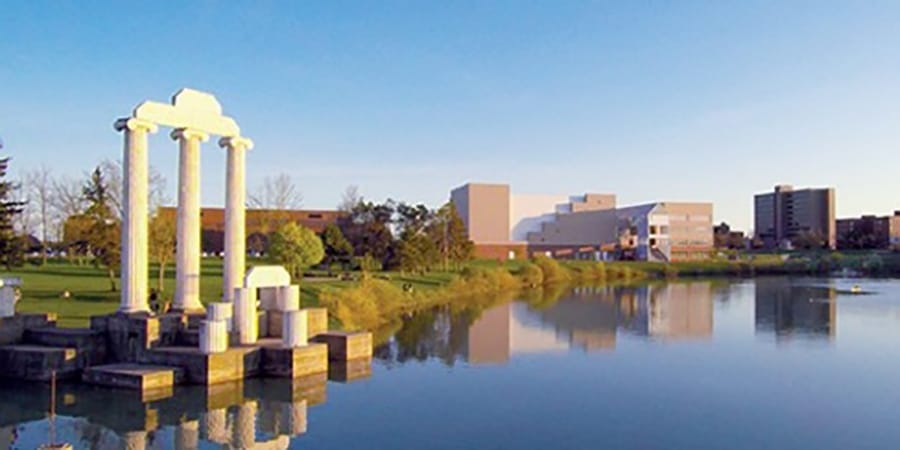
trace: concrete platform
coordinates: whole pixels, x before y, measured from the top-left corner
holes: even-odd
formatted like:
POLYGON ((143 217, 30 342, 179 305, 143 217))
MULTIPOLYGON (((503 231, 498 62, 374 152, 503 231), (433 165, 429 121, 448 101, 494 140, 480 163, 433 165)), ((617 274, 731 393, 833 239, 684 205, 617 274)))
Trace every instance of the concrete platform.
POLYGON ((168 393, 168 395, 156 398, 165 398, 171 395, 173 386, 178 383, 183 376, 183 371, 179 368, 172 367, 131 364, 126 363, 90 367, 84 370, 82 377, 83 381, 96 385, 137 390, 143 392, 159 391, 163 394, 168 393))
POLYGON ((314 343, 301 347, 291 348, 286 348, 282 346, 281 340, 266 340, 262 343, 262 374, 269 376, 287 378, 297 378, 320 373, 328 373, 328 348, 326 344, 314 343))
POLYGON ((327 344, 328 350, 329 360, 334 361, 346 361, 354 359, 371 359, 373 350, 372 343, 372 335, 368 332, 355 332, 329 331, 313 337, 310 341, 327 344))
POLYGON ((233 347, 224 352, 206 355, 200 352, 199 348, 195 347, 161 347, 149 350, 142 357, 140 363, 184 368, 185 373, 185 383, 207 385, 239 380, 260 375, 262 352, 259 346, 247 346, 233 347))
POLYGON ((22 343, 24 335, 26 329, 35 328, 55 327, 56 323, 56 314, 23 314, 19 313, 12 317, 8 317, 0 318, 0 345, 9 345, 22 343))
POLYGON ((81 362, 83 366, 103 364, 106 360, 106 344, 104 335, 99 331, 87 329, 43 327, 26 329, 23 338, 23 343, 42 346, 53 347, 75 348, 79 350, 79 356, 85 359, 81 362))
POLYGON ((39 346, 39 345, 20 344, 0 347, 0 377, 11 378, 34 381, 50 381, 55 370, 57 379, 77 378, 84 367, 77 349, 71 348, 39 346))
POLYGON ((347 361, 334 361, 329 364, 328 373, 328 380, 343 383, 348 383, 369 378, 372 376, 372 360, 365 358, 358 358, 347 361))

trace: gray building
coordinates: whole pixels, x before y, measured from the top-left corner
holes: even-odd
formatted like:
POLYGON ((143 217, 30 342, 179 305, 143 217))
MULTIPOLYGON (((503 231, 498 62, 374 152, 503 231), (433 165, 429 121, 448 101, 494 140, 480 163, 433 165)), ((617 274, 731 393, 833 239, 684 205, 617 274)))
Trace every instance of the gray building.
POLYGON ((755 236, 762 241, 764 248, 775 248, 796 243, 799 238, 819 237, 824 245, 832 249, 836 248, 835 193, 834 188, 812 188, 796 190, 790 185, 777 185, 771 193, 757 194, 754 199, 755 236))

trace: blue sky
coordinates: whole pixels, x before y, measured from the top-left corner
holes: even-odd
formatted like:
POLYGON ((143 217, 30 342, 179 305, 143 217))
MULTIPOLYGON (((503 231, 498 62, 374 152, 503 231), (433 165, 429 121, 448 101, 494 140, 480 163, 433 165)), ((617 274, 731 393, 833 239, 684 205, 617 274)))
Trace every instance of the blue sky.
MULTIPOLYGON (((248 159, 250 189, 268 175, 289 173, 305 195, 304 207, 334 208, 346 186, 355 183, 368 199, 393 198, 436 205, 446 200, 450 188, 468 181, 507 182, 522 193, 615 192, 622 204, 658 200, 698 200, 715 202, 716 218, 747 228, 752 219, 752 195, 779 183, 836 187, 839 216, 900 210, 900 66, 900 2, 767 1, 763 2, 584 2, 566 1, 154 2, 128 3, 34 1, 5 3, 0 10, 0 134, 17 170, 46 163, 58 173, 80 175, 104 158, 120 158, 121 139, 111 123, 145 99, 165 100, 181 86, 213 92, 257 146, 248 159)), ((220 205, 223 199, 224 153, 209 142, 203 153, 203 204, 220 205)), ((151 137, 151 161, 175 188, 177 146, 162 132, 151 137)))

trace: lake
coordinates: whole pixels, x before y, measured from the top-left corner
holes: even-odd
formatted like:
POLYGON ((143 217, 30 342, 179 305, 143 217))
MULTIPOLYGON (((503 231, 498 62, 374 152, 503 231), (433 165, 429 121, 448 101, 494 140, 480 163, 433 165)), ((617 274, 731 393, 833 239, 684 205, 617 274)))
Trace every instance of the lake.
MULTIPOLYGON (((301 380, 252 380, 232 385, 178 388, 172 398, 142 398, 136 393, 60 383, 54 435, 77 448, 312 448, 545 449, 549 448, 670 449, 892 449, 900 446, 900 280, 789 278, 747 280, 684 281, 625 287, 553 288, 521 294, 519 298, 472 299, 405 317, 381 334, 372 365, 332 367, 328 375, 301 380), (862 286, 863 293, 852 293, 854 284, 862 286)), ((44 413, 49 396, 49 386, 0 381, 0 448, 32 449, 47 441, 51 426, 44 413)))

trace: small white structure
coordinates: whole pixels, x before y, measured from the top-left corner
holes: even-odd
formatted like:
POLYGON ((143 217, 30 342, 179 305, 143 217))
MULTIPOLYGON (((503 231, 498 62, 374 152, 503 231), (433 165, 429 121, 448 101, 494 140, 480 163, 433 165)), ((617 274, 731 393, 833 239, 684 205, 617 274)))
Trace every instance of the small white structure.
POLYGON ((233 328, 233 304, 224 302, 217 302, 207 304, 207 319, 215 321, 226 321, 227 331, 231 332, 233 328))
POLYGON ((256 305, 257 301, 256 289, 243 287, 234 289, 234 327, 238 335, 238 340, 241 345, 253 344, 257 342, 259 334, 259 318, 256 305))
POLYGON ((15 316, 15 306, 18 300, 18 295, 17 288, 22 284, 20 278, 14 277, 5 277, 0 279, 0 318, 11 317, 15 316))
POLYGON ((244 279, 243 287, 255 289, 259 289, 258 299, 263 310, 270 310, 277 309, 278 288, 282 286, 287 286, 291 284, 291 276, 283 266, 253 266, 247 273, 244 279))
POLYGON ((200 351, 204 354, 209 354, 225 352, 228 348, 228 332, 225 320, 205 320, 201 322, 200 330, 199 343, 200 351))
POLYGON ((213 95, 190 89, 182 89, 172 97, 171 104, 148 101, 138 104, 131 116, 117 120, 114 129, 124 132, 123 183, 124 213, 122 219, 121 248, 121 300, 119 311, 125 313, 150 312, 147 288, 148 284, 148 134, 156 132, 159 126, 172 127, 171 139, 179 141, 178 201, 177 211, 176 290, 172 310, 184 312, 203 312, 199 297, 201 248, 200 191, 200 145, 209 139, 209 134, 221 136, 219 146, 227 149, 226 199, 225 262, 223 286, 223 300, 233 301, 230 296, 239 285, 245 262, 244 222, 245 212, 245 152, 253 147, 252 141, 240 136, 240 129, 232 118, 223 115, 221 106, 213 95))
POLYGON ((308 312, 304 310, 292 310, 284 313, 282 322, 283 328, 282 333, 283 339, 283 343, 286 348, 294 348, 308 345, 308 312))

